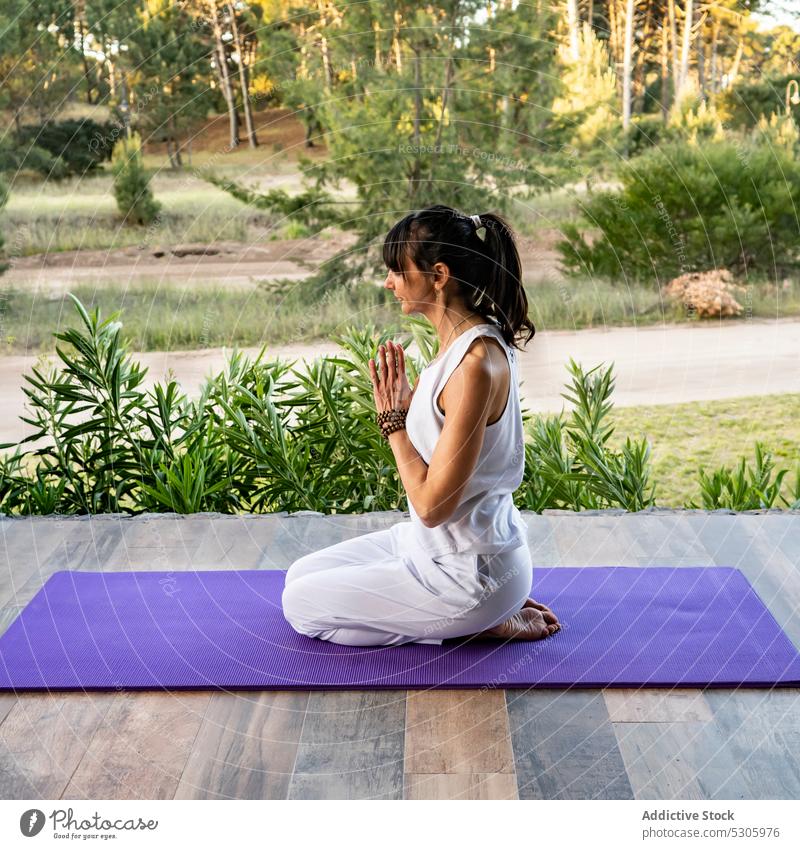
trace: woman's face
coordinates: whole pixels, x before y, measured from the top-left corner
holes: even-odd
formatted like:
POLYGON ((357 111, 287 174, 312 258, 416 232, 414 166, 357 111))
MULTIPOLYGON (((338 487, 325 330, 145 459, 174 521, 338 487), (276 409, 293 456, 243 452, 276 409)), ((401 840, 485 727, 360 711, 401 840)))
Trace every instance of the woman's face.
POLYGON ((405 272, 388 271, 384 286, 393 291, 395 296, 400 302, 402 311, 406 314, 410 312, 426 312, 428 308, 435 304, 435 290, 432 283, 436 278, 436 274, 427 274, 419 269, 411 259, 405 258, 405 272))

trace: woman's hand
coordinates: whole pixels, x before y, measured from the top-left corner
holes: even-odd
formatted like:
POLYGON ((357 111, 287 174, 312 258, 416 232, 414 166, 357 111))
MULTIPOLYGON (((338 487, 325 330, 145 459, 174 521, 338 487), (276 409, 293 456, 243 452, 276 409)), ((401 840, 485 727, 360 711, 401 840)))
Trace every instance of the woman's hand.
POLYGON ((381 370, 381 375, 377 372, 375 362, 371 357, 369 361, 370 375, 372 380, 374 397, 377 412, 393 409, 400 410, 407 410, 410 404, 413 393, 409 385, 406 374, 404 351, 402 346, 396 345, 389 339, 385 346, 380 344, 378 353, 381 370))

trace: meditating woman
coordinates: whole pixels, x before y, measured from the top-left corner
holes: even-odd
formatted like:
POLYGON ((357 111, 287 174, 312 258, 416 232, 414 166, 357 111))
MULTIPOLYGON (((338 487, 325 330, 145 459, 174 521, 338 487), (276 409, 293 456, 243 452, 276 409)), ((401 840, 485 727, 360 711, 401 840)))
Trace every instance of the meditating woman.
POLYGON ((284 615, 296 631, 309 636, 353 646, 387 646, 413 642, 439 644, 443 639, 466 637, 537 640, 561 628, 553 611, 530 597, 532 568, 525 523, 511 496, 523 479, 525 456, 515 348, 518 333, 528 331, 526 342, 535 334, 522 282, 519 256, 512 231, 497 214, 464 215, 449 207, 438 205, 407 215, 393 226, 384 241, 383 254, 388 273, 384 286, 395 293, 404 314, 421 313, 435 326, 440 343, 438 355, 423 369, 412 392, 407 379, 404 349, 388 341, 369 364, 379 426, 392 449, 407 496, 410 519, 299 557, 288 569, 282 601, 284 615))

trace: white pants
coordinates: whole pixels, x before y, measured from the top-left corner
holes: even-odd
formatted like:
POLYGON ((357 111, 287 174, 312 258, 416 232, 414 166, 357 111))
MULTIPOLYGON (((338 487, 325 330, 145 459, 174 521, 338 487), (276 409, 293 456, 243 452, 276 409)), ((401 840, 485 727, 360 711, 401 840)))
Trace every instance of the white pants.
POLYGON ((532 586, 532 562, 527 544, 499 554, 483 555, 469 552, 431 556, 414 539, 411 521, 343 541, 299 558, 288 568, 282 599, 284 616, 296 631, 305 635, 351 646, 387 646, 413 642, 439 644, 443 639, 466 636, 494 627, 522 608, 532 586))

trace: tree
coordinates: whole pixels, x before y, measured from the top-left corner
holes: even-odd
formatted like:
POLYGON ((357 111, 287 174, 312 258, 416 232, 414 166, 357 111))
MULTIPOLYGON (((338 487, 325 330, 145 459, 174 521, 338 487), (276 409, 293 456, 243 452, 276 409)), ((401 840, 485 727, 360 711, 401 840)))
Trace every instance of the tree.
POLYGON ((206 84, 210 71, 206 45, 188 11, 167 0, 157 0, 150 3, 149 12, 141 26, 132 31, 128 37, 130 62, 136 68, 133 110, 136 128, 147 131, 147 140, 164 138, 171 167, 176 168, 182 165, 181 140, 192 119, 205 116, 209 99, 209 92, 206 84))
POLYGON ((75 77, 77 55, 72 44, 72 8, 65 0, 47 0, 34 4, 20 0, 3 0, 0 11, 0 108, 9 111, 18 140, 23 121, 32 118, 42 123, 52 117, 60 108, 71 90, 75 77))
POLYGON ((211 63, 217 74, 221 91, 227 106, 229 119, 229 149, 236 149, 240 143, 239 129, 240 125, 232 76, 229 42, 232 40, 232 36, 225 26, 222 0, 196 0, 194 8, 199 17, 205 20, 209 28, 212 42, 210 51, 211 63))
POLYGON ((154 199, 149 183, 150 179, 144 169, 141 151, 141 140, 138 133, 132 133, 130 137, 122 137, 116 143, 112 157, 112 168, 114 176, 113 189, 118 208, 124 217, 126 223, 148 225, 157 218, 161 205, 154 199))
POLYGON ((244 10, 240 12, 236 9, 237 4, 229 1, 226 5, 227 17, 230 25, 232 36, 232 43, 235 50, 233 57, 238 69, 238 75, 245 119, 246 130, 249 144, 252 148, 259 146, 253 119, 253 113, 250 95, 250 68, 256 51, 257 41, 255 31, 247 17, 244 10))
POLYGON ((623 120, 623 127, 626 131, 630 126, 631 111, 632 60, 633 46, 633 38, 635 7, 635 0, 626 0, 625 27, 623 73, 623 106, 622 110, 623 120))

